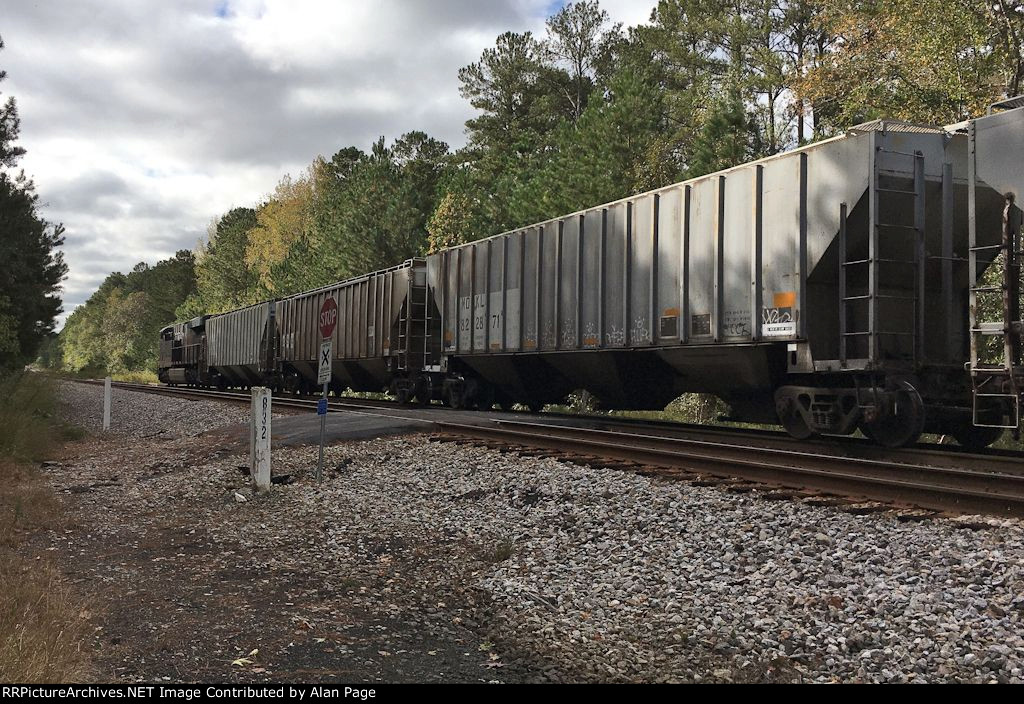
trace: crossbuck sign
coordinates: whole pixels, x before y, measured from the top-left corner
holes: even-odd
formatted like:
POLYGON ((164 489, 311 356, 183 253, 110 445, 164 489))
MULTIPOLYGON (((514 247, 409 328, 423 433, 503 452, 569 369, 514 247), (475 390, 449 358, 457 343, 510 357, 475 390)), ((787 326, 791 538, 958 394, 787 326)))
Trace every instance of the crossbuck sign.
POLYGON ((332 370, 332 339, 322 340, 320 351, 318 373, 318 384, 326 384, 330 382, 332 370))
POLYGON ((323 386, 322 397, 318 406, 318 414, 320 418, 320 438, 319 457, 316 474, 317 483, 321 483, 324 463, 324 449, 328 388, 332 374, 332 338, 338 319, 338 309, 336 301, 331 297, 326 297, 320 309, 318 320, 319 329, 322 337, 318 368, 318 384, 323 386))

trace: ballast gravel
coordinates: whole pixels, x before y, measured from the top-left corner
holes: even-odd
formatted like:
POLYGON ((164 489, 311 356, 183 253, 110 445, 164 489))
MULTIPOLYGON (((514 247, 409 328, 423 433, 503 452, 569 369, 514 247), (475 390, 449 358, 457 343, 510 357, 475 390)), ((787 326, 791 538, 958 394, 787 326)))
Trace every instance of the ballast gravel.
MULTIPOLYGON (((274 487, 269 497, 253 494, 237 470, 240 458, 211 456, 198 462, 180 440, 159 443, 163 470, 151 472, 154 451, 118 449, 123 485, 84 497, 96 510, 109 505, 153 507, 179 502, 215 543, 234 541, 216 565, 317 574, 325 583, 350 579, 354 564, 369 562, 381 580, 359 591, 378 608, 410 623, 428 615, 474 626, 497 681, 505 670, 548 681, 1024 682, 1024 526, 1020 521, 973 517, 904 521, 891 511, 856 515, 835 508, 650 478, 611 469, 596 469, 408 436, 328 447, 324 484, 315 483, 316 447, 275 450, 274 473, 293 475, 294 484, 274 487)), ((131 413, 133 438, 163 428, 183 439, 205 423, 226 422, 235 411, 228 406, 123 392, 120 401, 131 413)), ((97 535, 125 530, 123 515, 95 510, 97 535)), ((110 459, 99 455, 65 472, 79 479, 95 476, 110 459)), ((72 410, 92 402, 93 391, 66 384, 63 396, 72 410)))
MULTIPOLYGON (((215 402, 199 402, 183 398, 130 391, 114 386, 111 393, 111 433, 118 436, 137 438, 158 438, 192 437, 222 426, 248 422, 250 411, 242 404, 215 402)), ((91 432, 103 430, 103 385, 65 382, 61 384, 61 399, 65 407, 65 415, 69 421, 91 432)))

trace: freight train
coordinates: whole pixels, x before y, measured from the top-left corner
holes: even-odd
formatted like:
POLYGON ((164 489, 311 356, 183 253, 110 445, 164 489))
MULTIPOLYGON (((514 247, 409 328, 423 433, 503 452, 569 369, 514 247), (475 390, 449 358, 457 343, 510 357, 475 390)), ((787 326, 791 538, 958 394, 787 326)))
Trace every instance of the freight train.
POLYGON ((685 392, 711 393, 727 402, 735 421, 780 424, 796 438, 860 432, 885 447, 909 446, 924 432, 945 434, 972 448, 988 446, 1006 429, 1019 433, 1024 372, 1021 356, 1020 211, 1016 199, 1024 185, 1024 97, 994 105, 986 116, 942 128, 881 119, 809 146, 446 250, 322 288, 171 326, 161 332, 159 377, 165 383, 227 388, 266 385, 293 393, 314 392, 320 339, 315 317, 326 296, 335 299, 340 314, 333 341, 332 390, 389 391, 404 403, 441 401, 454 408, 488 409, 518 403, 535 409, 584 388, 609 409, 659 409, 685 392))

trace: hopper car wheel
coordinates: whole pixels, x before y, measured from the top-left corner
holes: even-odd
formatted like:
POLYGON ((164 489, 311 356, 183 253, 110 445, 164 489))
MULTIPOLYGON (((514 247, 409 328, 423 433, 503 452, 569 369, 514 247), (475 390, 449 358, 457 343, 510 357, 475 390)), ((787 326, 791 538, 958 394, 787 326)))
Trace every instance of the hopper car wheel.
POLYGON ((514 401, 509 397, 500 392, 495 394, 495 402, 502 411, 511 411, 514 405, 514 401))
POLYGON ((431 391, 429 382, 421 380, 417 387, 415 394, 415 401, 422 406, 430 406, 432 399, 431 391))
POLYGON ((985 449, 995 442, 1003 435, 1003 428, 983 427, 974 426, 973 423, 965 423, 950 433, 958 443, 959 445, 968 450, 976 451, 985 449))
POLYGON ((789 435, 798 440, 806 440, 810 438, 815 434, 799 412, 795 408, 791 412, 785 413, 780 413, 780 419, 784 428, 789 435))
POLYGON ((466 395, 464 385, 451 385, 446 387, 445 396, 445 400, 448 406, 455 410, 460 410, 464 408, 466 395))
POLYGON ((482 389, 476 379, 471 378, 465 380, 462 387, 461 407, 468 410, 474 410, 477 406, 477 402, 482 389))
POLYGON ((480 411, 490 411, 494 404, 495 395, 493 390, 489 385, 482 384, 477 387, 475 402, 476 409, 480 411))
POLYGON ((413 393, 411 389, 406 385, 402 384, 398 384, 397 380, 391 384, 391 393, 396 399, 399 404, 406 405, 411 401, 413 393))
POLYGON ((776 395, 776 412, 782 426, 791 437, 798 440, 807 440, 815 434, 813 430, 801 414, 797 404, 806 399, 805 395, 801 395, 800 399, 795 399, 789 393, 783 394, 781 390, 776 395))
POLYGON ((864 426, 863 433, 878 444, 890 448, 904 447, 915 444, 924 430, 925 418, 925 410, 923 401, 917 390, 908 380, 898 380, 892 392, 896 395, 895 412, 864 426))

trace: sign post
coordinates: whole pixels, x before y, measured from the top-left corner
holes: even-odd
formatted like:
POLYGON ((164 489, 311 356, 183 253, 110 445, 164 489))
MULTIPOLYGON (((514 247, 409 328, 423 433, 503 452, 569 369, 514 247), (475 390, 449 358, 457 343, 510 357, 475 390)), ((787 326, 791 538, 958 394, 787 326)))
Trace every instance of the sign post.
POLYGON ((320 439, 319 456, 316 474, 318 484, 322 482, 324 459, 325 429, 326 424, 328 389, 332 374, 332 366, 333 352, 332 337, 338 318, 338 310, 336 301, 329 296, 322 304, 318 319, 322 340, 320 351, 318 369, 318 384, 322 384, 322 397, 318 404, 317 412, 320 417, 320 439))
POLYGON ((263 387, 252 387, 253 428, 252 437, 252 462, 251 473, 255 489, 260 492, 269 492, 271 487, 271 389, 263 387))

